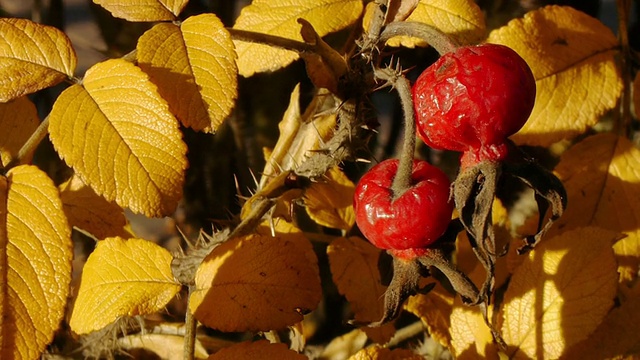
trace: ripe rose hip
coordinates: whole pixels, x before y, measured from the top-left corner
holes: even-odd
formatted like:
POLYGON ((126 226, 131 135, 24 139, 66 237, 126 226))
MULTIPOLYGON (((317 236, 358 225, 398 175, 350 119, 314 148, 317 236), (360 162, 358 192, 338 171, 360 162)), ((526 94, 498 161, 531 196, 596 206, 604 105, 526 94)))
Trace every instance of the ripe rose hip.
POLYGON ((382 162, 371 168, 361 179, 356 186, 354 198, 354 206, 357 225, 366 238, 379 249, 396 250, 419 249, 429 246, 439 238, 447 228, 451 218, 453 204, 449 201, 450 183, 445 174, 439 169, 424 161, 414 160, 410 188, 394 200, 391 186, 397 171, 399 160, 391 159, 382 162))
POLYGON ((535 80, 531 71, 526 62, 513 50, 505 46, 493 44, 484 44, 476 46, 463 47, 444 55, 420 75, 412 89, 418 134, 426 144, 433 148, 464 152, 462 162, 471 165, 484 160, 495 161, 502 160, 507 154, 505 142, 507 137, 517 132, 526 122, 534 105, 536 90, 535 80))

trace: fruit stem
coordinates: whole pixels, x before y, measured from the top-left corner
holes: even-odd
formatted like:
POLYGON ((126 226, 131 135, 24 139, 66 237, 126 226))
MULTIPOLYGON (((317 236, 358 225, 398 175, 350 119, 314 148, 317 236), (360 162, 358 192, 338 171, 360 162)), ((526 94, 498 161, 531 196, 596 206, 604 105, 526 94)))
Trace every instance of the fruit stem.
POLYGON ((387 24, 380 35, 380 42, 383 44, 391 38, 400 35, 415 37, 422 39, 428 42, 441 56, 455 50, 459 47, 459 44, 437 28, 428 25, 423 23, 402 21, 387 24))
POLYGON ((384 69, 376 69, 374 75, 379 79, 387 81, 387 83, 395 88, 398 93, 402 105, 404 121, 404 137, 397 172, 394 178, 391 186, 392 194, 392 201, 401 196, 411 185, 411 177, 412 173, 416 138, 416 129, 411 92, 411 87, 409 81, 404 77, 400 68, 397 65, 395 69, 389 67, 384 69))

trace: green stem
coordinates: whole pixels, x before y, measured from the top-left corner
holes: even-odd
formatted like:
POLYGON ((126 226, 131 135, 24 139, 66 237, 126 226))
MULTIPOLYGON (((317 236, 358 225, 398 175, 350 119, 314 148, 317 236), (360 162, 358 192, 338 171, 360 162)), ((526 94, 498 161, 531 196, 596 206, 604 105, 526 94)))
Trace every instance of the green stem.
POLYGON ((454 51, 459 47, 459 44, 457 43, 447 35, 438 29, 423 23, 400 21, 390 23, 386 26, 380 35, 380 42, 384 44, 392 37, 404 35, 419 38, 426 41, 441 55, 454 51))

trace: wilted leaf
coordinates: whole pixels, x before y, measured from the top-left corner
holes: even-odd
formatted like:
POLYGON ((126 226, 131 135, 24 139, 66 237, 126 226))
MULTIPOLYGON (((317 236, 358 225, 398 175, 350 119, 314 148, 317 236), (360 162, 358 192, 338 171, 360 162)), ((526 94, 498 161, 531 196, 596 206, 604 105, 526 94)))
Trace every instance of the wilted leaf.
POLYGON ((229 34, 219 19, 213 13, 188 17, 179 27, 170 23, 162 23, 155 26, 140 37, 137 48, 138 65, 149 75, 152 82, 158 86, 159 93, 168 101, 170 110, 184 125, 198 131, 215 132, 217 128, 230 113, 237 95, 237 76, 236 57, 233 43, 229 34))
POLYGON ((89 187, 83 183, 78 176, 75 175, 67 181, 60 185, 60 195, 63 205, 63 209, 70 225, 81 229, 93 235, 98 239, 102 239, 114 236, 129 237, 130 235, 125 229, 127 222, 122 208, 98 195, 89 187))
POLYGON ((521 144, 547 146, 560 140, 572 138, 582 133, 596 123, 601 115, 615 106, 622 90, 622 82, 617 70, 615 58, 618 46, 617 39, 610 29, 596 19, 589 16, 570 7, 549 6, 527 13, 524 18, 512 20, 507 25, 492 32, 486 41, 506 45, 512 48, 524 58, 532 69, 536 81, 537 91, 534 109, 528 121, 520 132, 513 136, 513 140, 521 144))
POLYGON ((424 359, 424 357, 413 352, 413 351, 406 349, 395 349, 393 350, 379 345, 375 345, 361 350, 354 355, 349 358, 349 360, 420 360, 424 359))
POLYGON ((321 297, 321 290, 317 262, 310 243, 302 237, 295 239, 254 235, 232 239, 217 247, 206 257, 196 273, 196 288, 190 297, 189 307, 199 321, 208 326, 223 331, 264 331, 284 328, 302 320, 302 315, 316 308, 321 297))
MULTIPOLYGON (((300 31, 301 27, 297 21, 301 17, 311 23, 320 37, 342 29, 354 23, 361 14, 363 6, 361 0, 293 0, 282 3, 269 0, 254 0, 251 4, 243 8, 233 27, 237 29, 246 30, 302 41, 300 31)), ((247 77, 259 72, 273 71, 286 66, 298 58, 298 54, 294 52, 260 44, 239 41, 235 41, 238 58, 238 68, 241 75, 247 77)))
MULTIPOLYGON (((179 359, 183 358, 185 343, 185 336, 181 335, 156 334, 152 333, 147 333, 145 334, 139 334, 122 337, 117 340, 118 346, 129 352, 136 349, 142 349, 153 352, 161 359, 179 359)), ((194 354, 196 359, 208 358, 208 353, 200 342, 196 339, 194 354)))
POLYGON ((303 360, 308 358, 289 349, 285 344, 281 343, 272 344, 265 340, 261 340, 253 342, 243 342, 220 350, 213 355, 209 356, 208 360, 227 360, 250 359, 279 360, 303 360))
POLYGON ((98 242, 95 249, 88 258, 83 270, 80 286, 69 324, 72 330, 78 334, 85 334, 102 328, 123 316, 133 316, 151 314, 161 310, 180 291, 181 285, 173 277, 171 268, 172 256, 167 250, 149 241, 141 239, 123 239, 119 237, 112 237, 98 242))
POLYGON ((304 193, 305 208, 310 217, 317 223, 323 226, 349 231, 355 222, 355 216, 353 208, 353 197, 355 186, 339 168, 335 167, 327 171, 325 181, 313 183, 304 193))
POLYGON ((457 359, 497 358, 496 349, 491 332, 485 321, 478 306, 471 307, 463 304, 459 297, 455 298, 450 320, 451 324, 450 334, 451 342, 451 351, 457 359))
MULTIPOLYGON (((378 263, 381 251, 363 239, 356 237, 340 238, 333 240, 327 249, 332 277, 340 293, 344 295, 349 302, 357 322, 373 322, 381 319, 384 311, 384 295, 386 288, 382 283, 378 263)), ((384 343, 389 340, 396 330, 391 323, 382 327, 379 333, 366 333, 378 343, 384 343)))
MULTIPOLYGON (((20 149, 33 133, 40 123, 35 105, 26 97, 21 97, 7 103, 0 103, 0 135, 0 166, 5 166, 13 159, 17 156, 20 149)), ((29 159, 23 159, 23 163, 30 161, 29 159)))
POLYGON ((6 18, 0 18, 0 76, 0 102, 6 102, 16 98, 57 84, 67 78, 72 77, 75 70, 77 59, 70 41, 65 34, 56 28, 35 23, 26 19, 6 18))
POLYGON ((339 94, 343 89, 339 89, 339 84, 340 78, 344 76, 348 70, 348 66, 344 57, 339 53, 328 45, 315 31, 312 25, 301 17, 298 21, 302 25, 301 34, 305 42, 314 48, 312 51, 303 52, 301 55, 305 62, 307 74, 314 85, 319 88, 325 88, 334 94, 339 94))
POLYGON ((115 200, 119 205, 149 216, 162 216, 173 212, 182 196, 182 187, 184 179, 184 171, 187 166, 185 145, 177 121, 169 111, 167 103, 158 95, 156 87, 149 81, 147 75, 130 63, 118 58, 94 65, 87 71, 82 85, 74 85, 64 91, 57 99, 50 114, 49 136, 59 155, 73 168, 83 181, 108 200, 115 200))
POLYGON ((617 233, 593 227, 586 227, 573 230, 543 242, 529 254, 527 259, 514 273, 504 297, 502 334, 504 339, 510 346, 507 352, 510 357, 557 358, 574 344, 584 339, 596 329, 612 306, 617 286, 616 263, 611 246, 618 237, 617 233))
POLYGON ((451 322, 450 320, 454 303, 454 296, 444 289, 440 283, 437 283, 436 287, 426 294, 421 294, 415 295, 409 298, 404 308, 408 311, 419 317, 427 328, 430 335, 443 346, 447 347, 451 347, 451 322))
POLYGON ((125 19, 129 21, 145 21, 149 22, 154 21, 175 20, 189 0, 98 0, 94 0, 94 3, 100 5, 110 12, 113 16, 125 19))
POLYGON ((622 302, 622 305, 612 310, 607 316, 594 333, 584 340, 571 347, 570 351, 563 355, 563 359, 604 359, 621 358, 625 355, 637 354, 637 350, 633 351, 640 343, 640 286, 636 285, 622 302))
POLYGON ((71 262, 73 254, 71 243, 71 232, 63 212, 57 189, 45 173, 33 166, 21 166, 10 169, 6 176, 0 176, 0 314, 2 318, 0 325, 0 340, 2 344, 0 359, 37 359, 45 348, 51 341, 63 317, 68 297, 71 278, 71 262))
MULTIPOLYGON (((411 14, 405 21, 410 22, 416 22, 428 24, 451 36, 453 40, 461 44, 475 44, 482 40, 486 35, 486 29, 484 15, 482 11, 475 1, 471 0, 420 0, 419 4, 411 14)), ((418 46, 426 46, 427 44, 424 40, 403 36, 390 39, 387 43, 390 46, 403 46, 411 48, 418 46)))
POLYGON ((614 247, 618 262, 621 281, 631 281, 637 278, 640 264, 640 151, 626 138, 610 134, 600 134, 588 138, 575 145, 563 154, 555 171, 564 184, 569 199, 567 209, 552 232, 557 233, 579 227, 592 225, 611 230, 618 233, 625 233, 627 237, 617 242, 614 247))

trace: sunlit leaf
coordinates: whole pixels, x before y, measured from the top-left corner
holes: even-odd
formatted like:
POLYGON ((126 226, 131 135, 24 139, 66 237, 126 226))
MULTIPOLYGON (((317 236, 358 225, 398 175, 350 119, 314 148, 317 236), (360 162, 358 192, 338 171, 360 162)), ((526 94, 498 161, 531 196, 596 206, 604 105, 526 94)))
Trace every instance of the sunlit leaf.
POLYGON ((625 297, 622 301, 622 305, 612 310, 592 335, 573 346, 570 351, 563 355, 563 359, 604 359, 623 358, 624 355, 637 354, 637 348, 640 343, 640 286, 635 286, 625 297))
POLYGON ((424 359, 424 357, 413 352, 413 351, 406 349, 390 349, 379 345, 375 345, 361 350, 349 358, 349 360, 420 360, 424 359))
MULTIPOLYGON (((378 263, 381 251, 363 239, 356 237, 340 238, 333 240, 327 249, 332 277, 340 293, 344 295, 349 302, 356 322, 373 322, 381 319, 384 311, 384 295, 386 288, 382 283, 378 263)), ((392 324, 385 325, 376 333, 366 333, 378 343, 384 343, 389 340, 395 330, 392 324)))
POLYGON ((312 219, 320 225, 349 231, 355 222, 355 215, 353 209, 353 197, 355 186, 339 168, 335 167, 326 172, 326 178, 318 182, 313 183, 305 192, 304 198, 306 211, 312 219))
POLYGON ((451 327, 451 318, 454 301, 454 296, 442 287, 441 283, 437 283, 436 287, 426 294, 420 294, 410 297, 405 305, 405 310, 409 311, 420 318, 427 328, 430 335, 443 346, 447 347, 451 347, 451 335, 450 331, 451 327))
POLYGON ((171 268, 172 255, 165 249, 149 241, 141 239, 123 239, 119 237, 112 237, 98 242, 96 248, 88 258, 83 270, 80 286, 69 324, 72 330, 78 334, 85 334, 102 328, 123 316, 135 316, 155 313, 163 308, 180 291, 181 285, 174 279, 171 268))
POLYGON ((158 86, 159 93, 168 101, 170 109, 184 125, 198 131, 214 132, 217 128, 230 113, 237 95, 237 76, 236 57, 233 43, 230 36, 219 19, 213 13, 189 17, 179 26, 169 23, 162 23, 155 26, 140 37, 137 48, 138 65, 149 75, 152 82, 158 86))
POLYGON ((570 7, 549 6, 528 13, 522 18, 513 20, 503 27, 491 32, 487 42, 505 44, 518 52, 527 62, 531 68, 536 79, 537 91, 534 109, 528 121, 520 132, 513 136, 513 140, 522 144, 546 146, 563 139, 569 139, 581 134, 596 123, 601 115, 615 106, 622 90, 622 82, 616 67, 617 39, 610 29, 596 19, 570 7))
MULTIPOLYGON (((6 103, 0 103, 0 135, 0 165, 5 166, 13 159, 17 156, 20 149, 39 125, 39 119, 35 105, 26 97, 21 97, 6 103)), ((30 159, 23 159, 23 163, 30 161, 30 159)))
POLYGON ((367 334, 360 328, 357 328, 347 333, 333 338, 323 349, 319 357, 329 359, 345 359, 363 349, 368 340, 367 334))
POLYGON ((0 18, 0 71, 0 102, 6 102, 10 100, 54 85, 68 78, 72 77, 75 70, 77 59, 70 41, 63 32, 53 27, 39 24, 25 19, 7 18, 0 18))
POLYGON ((296 239, 255 235, 244 237, 234 238, 218 246, 206 257, 196 273, 196 287, 190 298, 189 307, 199 321, 208 326, 223 331, 264 331, 284 328, 302 320, 302 316, 316 307, 321 299, 321 290, 317 262, 310 243, 301 236, 296 239))
POLYGON ((125 19, 129 21, 145 21, 149 22, 154 21, 175 20, 189 0, 98 0, 92 0, 97 4, 103 7, 110 12, 113 16, 125 19))
POLYGON ((130 63, 118 58, 94 65, 87 71, 82 85, 74 85, 64 91, 55 102, 50 115, 49 136, 59 155, 73 168, 83 181, 108 200, 113 201, 136 212, 152 216, 162 216, 173 212, 182 196, 182 187, 184 179, 184 171, 187 166, 185 145, 176 119, 169 111, 167 103, 158 95, 156 87, 149 81, 147 75, 130 63))
MULTIPOLYGON (((181 335, 173 335, 163 334, 147 333, 145 334, 136 334, 118 338, 117 342, 119 347, 123 350, 127 351, 143 349, 154 353, 161 359, 179 359, 183 358, 185 343, 185 336, 181 335)), ((194 354, 196 359, 208 358, 208 353, 202 344, 196 339, 194 354)))
POLYGON ((478 306, 471 307, 463 304, 459 297, 456 297, 450 318, 451 326, 450 332, 451 342, 451 349, 456 359, 464 359, 497 358, 496 349, 490 329, 484 320, 481 312, 478 306))
POLYGON ((208 360, 227 360, 250 359, 281 360, 303 360, 308 358, 289 349, 286 344, 280 343, 272 344, 265 340, 260 340, 253 342, 244 342, 227 347, 209 356, 208 360))
POLYGON ((71 242, 71 232, 63 212, 57 189, 45 173, 33 166, 20 166, 9 170, 6 176, 0 176, 0 312, 2 319, 0 323, 0 341, 2 345, 0 352, 0 359, 37 359, 51 341, 63 317, 69 293, 69 286, 71 279, 71 262, 73 254, 71 242))
POLYGON ((93 235, 98 239, 115 236, 130 237, 125 228, 127 222, 122 208, 98 195, 89 187, 82 182, 79 177, 74 175, 67 181, 60 185, 60 195, 63 205, 63 209, 71 226, 79 228, 93 235))
MULTIPOLYGON (((410 22, 416 22, 428 24, 451 36, 453 40, 461 44, 475 44, 482 40, 486 35, 486 29, 484 15, 482 11, 475 1, 471 0, 420 0, 417 7, 405 21, 410 22)), ((390 39, 387 44, 391 46, 403 46, 411 48, 418 46, 425 46, 428 44, 423 40, 404 36, 390 39)))
POLYGON ((613 246, 618 260, 621 281, 631 281, 637 278, 640 264, 640 151, 626 138, 610 134, 600 134, 588 138, 575 145, 563 154, 555 171, 564 184, 569 200, 567 209, 553 231, 557 233, 579 227, 592 225, 628 235, 613 246))
MULTIPOLYGON (((302 42, 300 32, 301 26, 297 23, 297 18, 303 18, 312 24, 317 33, 321 36, 340 30, 354 23, 361 14, 363 6, 361 0, 290 0, 286 2, 276 2, 269 0, 254 0, 250 5, 243 8, 233 27, 237 29, 245 30, 288 38, 302 42)), ((298 58, 298 54, 294 52, 260 44, 239 41, 235 41, 238 58, 238 68, 241 75, 247 77, 259 72, 273 71, 286 66, 298 58)))
POLYGON ((530 253, 524 263, 515 271, 504 297, 502 334, 504 339, 510 346, 508 350, 509 357, 549 358, 557 358, 574 344, 584 339, 596 329, 612 306, 616 292, 618 276, 616 269, 616 263, 611 245, 618 237, 617 233, 594 227, 586 227, 573 230, 543 242, 530 253))

